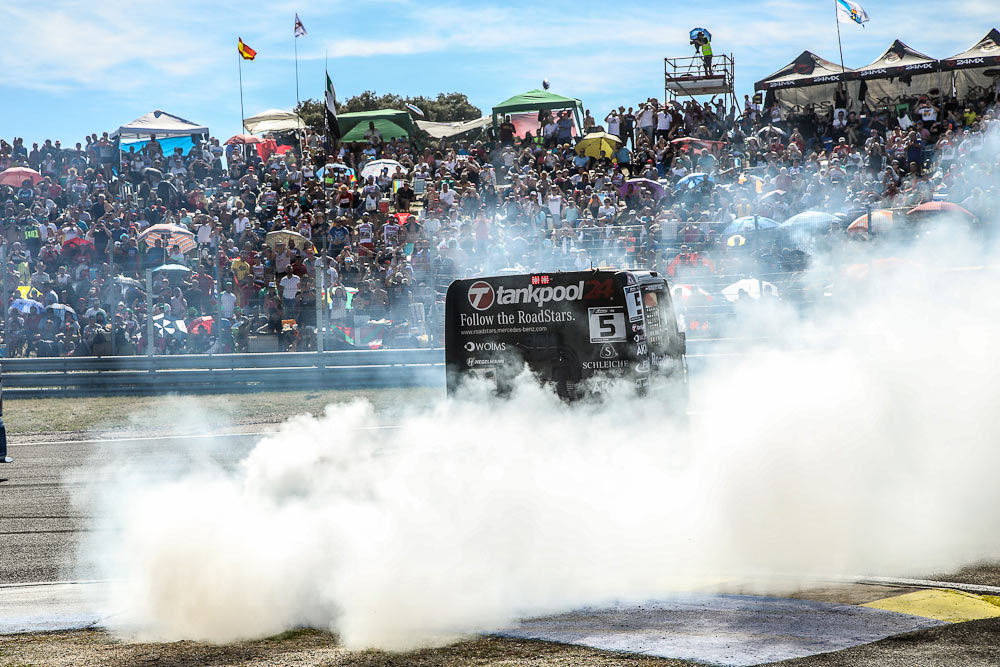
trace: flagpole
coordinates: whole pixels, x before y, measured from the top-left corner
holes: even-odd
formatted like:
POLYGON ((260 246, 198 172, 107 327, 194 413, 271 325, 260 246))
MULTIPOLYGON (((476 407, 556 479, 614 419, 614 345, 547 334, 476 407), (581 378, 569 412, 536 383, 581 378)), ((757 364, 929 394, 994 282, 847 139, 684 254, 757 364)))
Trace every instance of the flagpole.
POLYGON ((839 15, 838 0, 834 0, 835 15, 835 19, 837 28, 838 44, 839 49, 842 72, 845 72, 846 70, 844 63, 843 50, 842 52, 841 33, 839 27, 839 15))
POLYGON ((245 116, 243 100, 242 77, 242 54, 237 50, 239 77, 240 98, 241 106, 241 133, 245 133, 245 116))
POLYGON ((295 46, 295 71, 296 89, 296 93, 297 107, 300 103, 299 84, 298 66, 297 57, 297 41, 298 35, 293 34, 293 38, 295 46))
POLYGON ((328 70, 328 51, 325 49, 324 56, 324 94, 323 98, 324 102, 324 123, 326 130, 326 135, 324 139, 327 144, 328 149, 332 150, 332 143, 330 135, 329 121, 329 116, 326 107, 326 102, 327 80, 329 79, 328 70))

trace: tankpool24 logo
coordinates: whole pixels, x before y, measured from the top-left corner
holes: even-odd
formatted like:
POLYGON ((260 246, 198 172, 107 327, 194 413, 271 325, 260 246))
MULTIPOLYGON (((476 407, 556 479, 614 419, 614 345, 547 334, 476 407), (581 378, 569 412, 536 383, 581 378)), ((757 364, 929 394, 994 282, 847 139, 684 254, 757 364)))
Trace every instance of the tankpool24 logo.
POLYGON ((484 281, 477 281, 470 286, 468 292, 468 298, 471 306, 480 311, 488 309, 495 302, 495 295, 494 288, 488 283, 484 281))
POLYGON ((522 288, 509 288, 502 285, 495 290, 488 282, 480 280, 473 283, 468 289, 468 299, 471 306, 478 311, 483 311, 491 307, 494 303, 502 305, 519 304, 534 304, 540 308, 551 302, 575 301, 583 298, 585 282, 581 280, 577 283, 571 285, 545 286, 539 287, 532 285, 522 288))

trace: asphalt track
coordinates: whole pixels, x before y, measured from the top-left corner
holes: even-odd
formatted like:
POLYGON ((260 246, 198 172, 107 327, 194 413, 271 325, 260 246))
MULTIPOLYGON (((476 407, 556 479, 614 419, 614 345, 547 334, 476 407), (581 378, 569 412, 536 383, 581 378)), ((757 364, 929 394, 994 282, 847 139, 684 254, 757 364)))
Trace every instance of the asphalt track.
MULTIPOLYGON (((71 489, 86 484, 100 484, 100 464, 105 448, 112 447, 122 459, 142 461, 151 473, 173 458, 170 453, 190 438, 136 438, 110 441, 60 441, 11 444, 9 454, 16 460, 13 464, 0 466, 0 584, 72 580, 92 578, 92 573, 74 570, 75 553, 81 534, 88 529, 88 517, 72 504, 71 489)), ((225 446, 212 448, 214 455, 223 465, 236 463, 252 446, 257 436, 250 434, 217 437, 225 446)))
MULTIPOLYGON (((528 619, 502 633, 511 637, 580 645, 614 651, 689 660, 736 667, 791 659, 814 660, 831 651, 878 655, 877 648, 904 638, 929 637, 931 664, 1000 664, 1000 648, 983 662, 968 647, 982 642, 976 628, 995 632, 1000 621, 1000 567, 985 565, 939 578, 971 584, 965 592, 943 590, 944 582, 909 580, 871 580, 864 583, 830 582, 786 599, 688 590, 674 597, 637 604, 588 609, 544 619, 528 619), (938 644, 949 645, 953 661, 934 652, 938 644)), ((73 488, 101 483, 101 466, 111 448, 117 457, 140 462, 151 473, 167 474, 183 457, 176 454, 191 437, 152 437, 100 441, 57 440, 10 445, 15 464, 0 467, 0 634, 99 626, 101 618, 89 602, 103 583, 81 583, 95 574, 74 568, 75 552, 89 519, 71 501, 73 488)), ((213 436, 212 457, 224 467, 234 465, 266 431, 213 436)), ((868 664, 861 659, 829 664, 868 664)), ((899 645, 912 651, 914 639, 899 645)))

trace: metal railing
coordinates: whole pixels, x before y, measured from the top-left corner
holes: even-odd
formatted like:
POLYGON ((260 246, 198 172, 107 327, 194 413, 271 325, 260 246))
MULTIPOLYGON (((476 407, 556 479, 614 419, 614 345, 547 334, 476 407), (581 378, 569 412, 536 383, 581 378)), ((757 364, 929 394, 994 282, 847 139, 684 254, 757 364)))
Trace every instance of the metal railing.
MULTIPOLYGON (((443 386, 445 378, 443 348, 424 349, 216 355, 22 358, 2 360, 3 390, 7 398, 41 398, 50 397, 224 393, 326 389, 374 389, 443 386)), ((714 357, 739 355, 748 341, 721 339, 689 339, 689 365, 696 369, 714 357)))
POLYGON ((355 351, 259 354, 185 355, 156 357, 136 356, 110 357, 67 357, 4 359, 1 364, 5 394, 11 397, 99 396, 180 393, 205 393, 305 389, 349 389, 430 386, 443 384, 443 353, 437 349, 355 351))

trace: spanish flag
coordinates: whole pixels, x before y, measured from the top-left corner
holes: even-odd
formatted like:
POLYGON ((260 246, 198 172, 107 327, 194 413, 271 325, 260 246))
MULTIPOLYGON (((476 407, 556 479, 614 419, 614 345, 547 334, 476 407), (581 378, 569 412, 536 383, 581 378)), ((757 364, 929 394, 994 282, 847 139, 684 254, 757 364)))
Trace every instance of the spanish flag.
POLYGON ((246 60, 253 60, 256 55, 256 51, 244 43, 241 38, 238 38, 238 51, 241 56, 246 60))

